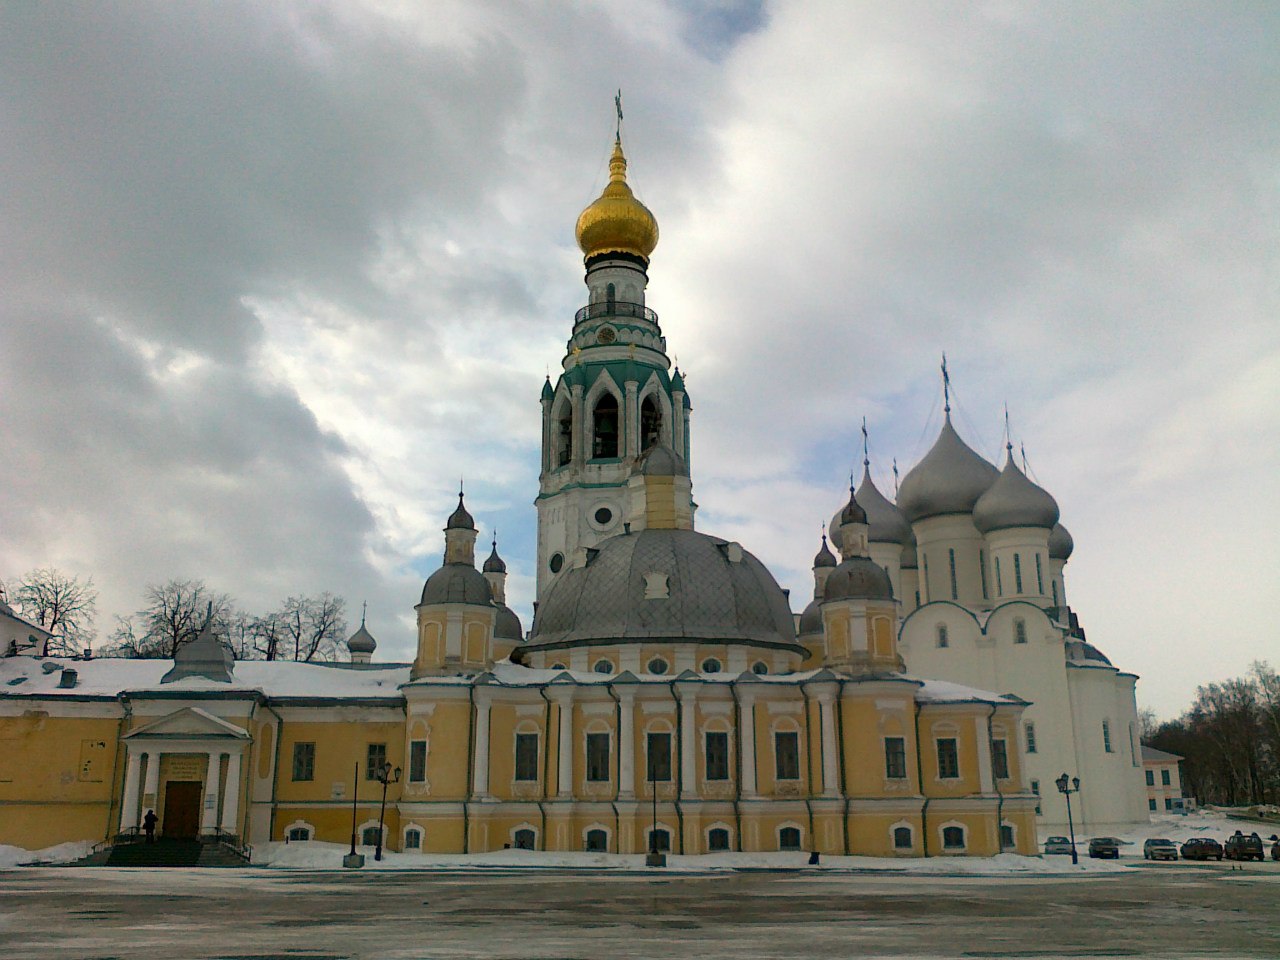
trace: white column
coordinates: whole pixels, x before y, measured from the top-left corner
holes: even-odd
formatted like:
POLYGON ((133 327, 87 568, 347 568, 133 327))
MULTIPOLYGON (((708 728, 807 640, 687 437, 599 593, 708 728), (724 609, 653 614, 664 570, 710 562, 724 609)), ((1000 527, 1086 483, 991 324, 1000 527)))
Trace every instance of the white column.
POLYGON ((489 793, 490 712, 490 702, 486 699, 477 701, 476 706, 477 711, 473 782, 473 793, 479 797, 487 797, 489 793))
POLYGON ((146 752, 147 764, 144 785, 142 792, 144 796, 151 796, 152 809, 158 801, 157 795, 160 769, 160 754, 154 751, 146 752))
POLYGON ((565 798, 571 797, 573 785, 573 732, 572 699, 571 695, 564 695, 557 698, 560 713, 559 720, 558 796, 565 798))
POLYGON ((741 791, 744 796, 753 797, 757 796, 755 745, 754 696, 741 696, 740 708, 741 774, 742 778, 741 791))
POLYGON ((634 692, 628 690, 620 694, 619 759, 619 799, 633 799, 635 795, 634 750, 634 713, 635 701, 634 692))
POLYGON ((121 807, 120 831, 123 832, 138 825, 138 818, 139 781, 141 762, 141 754, 129 750, 126 775, 121 807))
POLYGON ((680 748, 681 770, 681 799, 692 799, 697 797, 696 736, 695 704, 692 688, 686 688, 681 695, 680 707, 681 711, 681 739, 680 748))
POLYGON ((640 453, 638 391, 638 384, 634 381, 628 381, 625 385, 625 455, 634 457, 640 453))
POLYGON ((208 763, 203 802, 203 812, 201 826, 201 833, 212 833, 216 827, 220 774, 220 768, 221 752, 211 750, 208 754, 208 763))
POLYGON ((823 796, 834 797, 838 795, 838 744, 835 728, 833 699, 831 694, 819 694, 823 767, 823 796))
POLYGON ((242 753, 231 753, 228 759, 228 767, 224 795, 223 809, 221 819, 221 829, 233 834, 239 834, 237 825, 239 782, 242 759, 242 753))

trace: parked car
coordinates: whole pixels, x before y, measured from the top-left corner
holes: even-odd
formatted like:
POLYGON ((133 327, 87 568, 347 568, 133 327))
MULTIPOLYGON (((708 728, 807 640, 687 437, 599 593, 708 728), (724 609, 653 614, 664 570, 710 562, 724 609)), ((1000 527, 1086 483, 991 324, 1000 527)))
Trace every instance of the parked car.
POLYGON ((1151 838, 1144 841, 1143 854, 1145 860, 1177 860, 1179 855, 1177 846, 1171 840, 1160 838, 1151 838))
POLYGON ((1094 858, 1107 858, 1118 859, 1120 855, 1120 841, 1113 837, 1094 837, 1089 844, 1089 857, 1094 858))
POLYGON ((1223 847, 1218 841, 1211 838, 1192 838, 1184 843, 1181 848, 1181 855, 1183 859, 1194 860, 1216 860, 1221 861, 1223 857, 1223 847))
POLYGON ((1262 841, 1256 833, 1245 835, 1238 830, 1234 835, 1228 838, 1224 846, 1224 854, 1227 859, 1238 860, 1264 860, 1264 849, 1262 841))
POLYGON ((1274 835, 1270 838, 1273 842, 1270 852, 1271 859, 1275 861, 1280 861, 1280 836, 1274 835))
POLYGON ((1044 855, 1070 855, 1072 852, 1072 846, 1071 841, 1066 837, 1054 836, 1049 838, 1045 841, 1044 848, 1044 855))

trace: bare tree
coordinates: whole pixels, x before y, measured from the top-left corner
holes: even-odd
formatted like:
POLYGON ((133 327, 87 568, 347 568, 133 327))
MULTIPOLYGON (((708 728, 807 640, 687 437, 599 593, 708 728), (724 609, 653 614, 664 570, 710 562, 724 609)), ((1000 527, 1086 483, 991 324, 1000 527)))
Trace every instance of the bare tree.
POLYGON ((225 637, 230 631, 230 621, 234 614, 230 596, 210 590, 202 580, 182 580, 174 579, 160 585, 147 585, 146 606, 130 618, 119 618, 116 630, 112 634, 112 655, 145 658, 173 658, 180 646, 195 638, 209 621, 211 612, 215 630, 225 637))
MULTIPOLYGON (((280 630, 276 648, 283 644, 286 658, 291 653, 295 661, 333 660, 337 658, 338 646, 346 634, 345 599, 326 592, 316 597, 289 597, 279 612, 273 615, 280 630)), ((268 659, 280 659, 278 655, 268 659)))
POLYGON ((96 611, 97 592, 90 577, 83 580, 52 568, 39 568, 29 572, 20 579, 10 601, 17 605, 23 618, 50 632, 51 636, 46 649, 48 654, 63 655, 78 654, 90 647, 96 634, 93 628, 96 611))
POLYGON ((271 661, 279 659, 282 639, 284 638, 284 626, 281 612, 277 611, 253 619, 250 626, 255 657, 271 661))

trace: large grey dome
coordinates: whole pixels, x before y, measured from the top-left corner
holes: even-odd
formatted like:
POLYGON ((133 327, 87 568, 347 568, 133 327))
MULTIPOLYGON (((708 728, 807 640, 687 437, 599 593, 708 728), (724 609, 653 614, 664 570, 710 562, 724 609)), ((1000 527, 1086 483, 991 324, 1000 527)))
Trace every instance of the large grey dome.
POLYGON ((798 633, 800 637, 819 635, 823 632, 823 619, 821 609, 821 599, 815 598, 806 607, 799 618, 798 633))
POLYGON ((495 638, 514 640, 519 641, 523 639, 523 628, 517 615, 507 605, 494 603, 497 610, 495 621, 494 634, 495 638))
POLYGON ((461 563, 444 565, 427 579, 422 592, 421 604, 460 603, 480 605, 489 605, 492 598, 491 590, 487 581, 482 574, 469 564, 461 563))
POLYGON ((693 640, 783 645, 796 650, 793 620, 785 594, 761 562, 738 545, 690 530, 648 529, 638 533, 618 535, 603 542, 584 566, 566 571, 551 585, 538 609, 530 641, 535 645, 617 640, 693 640))
POLYGON ((1058 522, 1059 506, 1049 493, 1026 477, 1016 464, 1010 448, 1005 467, 997 479, 976 502, 973 511, 973 521, 978 530, 985 534, 997 530, 1018 527, 1040 527, 1049 530, 1058 522))
MULTIPOLYGON (((912 531, 901 511, 879 491, 869 473, 869 465, 864 464, 864 475, 856 493, 857 501, 865 510, 868 526, 868 538, 869 542, 905 544, 912 538, 912 531)), ((839 520, 839 513, 833 519, 833 525, 839 520)))
POLYGON ((934 516, 969 513, 979 498, 999 476, 997 468, 970 448, 955 432, 948 415, 938 438, 928 453, 903 479, 899 488, 898 505, 905 518, 912 523, 934 516))
POLYGON ((1051 559, 1066 561, 1072 555, 1074 548, 1073 538, 1064 525, 1059 522, 1054 525, 1050 532, 1048 542, 1049 555, 1051 559))
POLYGON ((835 568, 828 577, 824 590, 824 600, 859 599, 893 600, 892 584, 888 573, 870 558, 854 556, 844 561, 835 568))

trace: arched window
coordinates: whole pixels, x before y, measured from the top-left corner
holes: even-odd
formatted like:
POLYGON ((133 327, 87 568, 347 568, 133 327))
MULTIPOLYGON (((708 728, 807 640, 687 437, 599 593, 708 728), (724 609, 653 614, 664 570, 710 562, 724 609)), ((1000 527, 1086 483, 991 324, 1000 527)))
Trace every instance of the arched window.
POLYGON ((1013 825, 1006 823, 1002 823, 1000 828, 1001 844, 1002 851, 1016 848, 1016 842, 1015 831, 1013 825))
POLYGON ((937 647, 946 649, 949 645, 949 638, 948 629, 946 624, 937 624, 937 647))
POLYGON ((561 662, 557 662, 552 665, 550 669, 555 670, 563 670, 567 669, 565 664, 561 662))
POLYGON ((515 831, 513 835, 513 841, 516 849, 534 850, 536 845, 536 835, 534 830, 527 828, 523 828, 515 831))
POLYGON ((609 283, 606 287, 606 302, 608 306, 608 313, 612 314, 614 312, 613 307, 616 300, 616 289, 614 283, 609 283))
POLYGON ((702 662, 701 668, 704 673, 719 673, 722 669, 722 664, 717 658, 708 658, 702 662))
POLYGON ((611 393, 605 392, 596 403, 593 412, 593 458, 616 458, 619 454, 619 411, 617 399, 611 393))
POLYGON ((361 844, 365 846, 375 846, 379 843, 380 830, 377 825, 363 827, 361 834, 361 844))
POLYGON ((601 674, 611 674, 613 671, 613 665, 609 660, 603 659, 596 662, 593 667, 594 672, 601 674))
POLYGON ((641 447, 642 451, 650 448, 661 440, 662 420, 662 410, 654 394, 647 395, 642 404, 640 414, 640 427, 641 447))
POLYGON ((713 828, 708 833, 708 850, 712 852, 728 851, 730 848, 730 835, 728 830, 724 828, 713 828))
POLYGON ((554 451, 552 465, 558 467, 568 464, 572 456, 572 437, 573 433, 572 406, 566 399, 561 404, 553 425, 553 437, 554 451))
POLYGON ((893 829, 893 840, 894 848, 900 850, 911 849, 913 845, 912 831, 910 827, 900 826, 893 829))
POLYGON ((945 850, 962 850, 966 847, 965 840, 965 832, 962 826, 948 826, 943 828, 943 846, 945 850))
POLYGON ((797 851, 801 849, 802 838, 801 837, 801 831, 795 827, 784 827, 779 830, 779 849, 783 851, 797 851))
POLYGON ((596 828, 587 831, 585 847, 588 852, 607 852, 608 848, 608 834, 606 830, 596 828))
POLYGON ((762 661, 756 661, 751 668, 752 673, 759 675, 766 675, 768 672, 768 666, 762 661))
POLYGON ((1027 637, 1027 633, 1025 620, 1017 617, 1014 621, 1014 642, 1018 644, 1025 644, 1028 642, 1027 637))
POLYGON ((289 842, 295 842, 310 841, 312 834, 310 828, 305 826, 297 826, 289 828, 286 835, 289 842))
POLYGON ((1022 575, 1020 559, 1020 554, 1015 553, 1014 558, 1015 582, 1015 589, 1017 594, 1022 594, 1023 590, 1022 575))
POLYGON ((422 843, 422 831, 415 827, 411 827, 405 831, 404 848, 407 850, 417 850, 421 849, 422 843))
POLYGON ((671 848, 671 835, 666 829, 659 827, 649 831, 649 850, 652 852, 669 852, 671 848))

